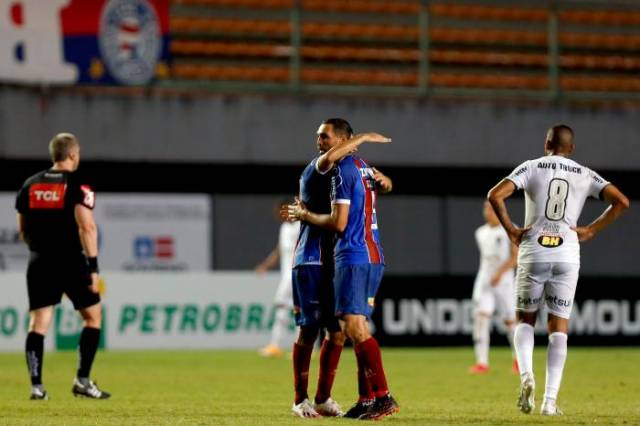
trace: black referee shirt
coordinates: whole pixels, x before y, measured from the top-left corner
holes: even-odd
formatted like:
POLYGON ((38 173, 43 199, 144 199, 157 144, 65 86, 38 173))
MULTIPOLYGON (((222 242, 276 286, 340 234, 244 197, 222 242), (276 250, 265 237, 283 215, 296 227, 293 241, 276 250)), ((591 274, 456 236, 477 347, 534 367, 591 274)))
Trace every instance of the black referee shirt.
POLYGON ((74 211, 77 203, 93 210, 95 203, 95 195, 90 186, 82 183, 76 172, 61 171, 49 169, 38 173, 26 180, 16 198, 16 210, 25 217, 25 238, 32 252, 47 254, 75 254, 83 252, 74 211))

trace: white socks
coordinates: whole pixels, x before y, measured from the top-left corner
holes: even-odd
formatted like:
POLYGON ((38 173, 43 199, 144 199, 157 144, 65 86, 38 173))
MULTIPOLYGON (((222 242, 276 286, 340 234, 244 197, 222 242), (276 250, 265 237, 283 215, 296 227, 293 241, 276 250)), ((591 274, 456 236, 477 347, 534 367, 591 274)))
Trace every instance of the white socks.
POLYGON ((514 344, 514 339, 515 325, 511 324, 513 325, 506 325, 507 329, 506 332, 506 336, 508 340, 513 356, 514 360, 516 358, 516 354, 514 344))
MULTIPOLYGON (((556 400, 560 386, 564 367, 567 355, 567 341, 568 337, 566 333, 558 332, 554 332, 549 335, 549 340, 547 354, 545 400, 556 400)), ((514 338, 514 344, 521 376, 530 375, 533 377, 533 367, 532 363, 534 342, 534 329, 531 325, 524 323, 520 323, 515 327, 514 338)))
POLYGON ((490 319, 483 315, 476 315, 474 319, 473 332, 474 350, 477 364, 481 364, 487 366, 489 365, 489 355, 490 333, 490 319))
POLYGON ((567 334, 560 332, 554 332, 549 335, 549 339, 547 355, 546 384, 544 399, 557 399, 557 395, 559 390, 562 378, 563 370, 567 355, 567 334))
POLYGON ((521 376, 525 374, 529 374, 533 377, 533 363, 534 333, 534 329, 531 325, 524 323, 520 323, 515 327, 514 336, 514 344, 519 368, 521 376))
POLYGON ((285 334, 288 326, 289 326, 289 316, 290 308, 284 307, 277 307, 273 325, 272 326, 272 335, 270 344, 277 347, 281 347, 282 338, 285 334))

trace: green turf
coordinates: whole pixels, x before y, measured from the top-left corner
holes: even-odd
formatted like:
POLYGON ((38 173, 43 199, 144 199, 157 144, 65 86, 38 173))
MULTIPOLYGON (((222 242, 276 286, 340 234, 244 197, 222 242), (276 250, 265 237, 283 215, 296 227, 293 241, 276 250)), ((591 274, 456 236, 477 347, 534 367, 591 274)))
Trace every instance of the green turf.
MULTIPOLYGON (((96 401, 74 398, 69 391, 77 356, 71 352, 46 354, 44 373, 45 384, 51 396, 50 401, 28 401, 29 388, 22 354, 0 354, 0 424, 66 424, 70 425, 87 424, 192 424, 261 425, 302 424, 305 420, 291 418, 289 411, 292 400, 290 361, 286 359, 262 359, 252 351, 164 351, 128 352, 110 351, 98 355, 93 374, 102 387, 114 394, 110 401, 96 401)), ((518 381, 510 372, 509 353, 504 349, 492 349, 492 371, 484 377, 471 376, 466 372, 472 360, 471 348, 439 349, 384 349, 383 355, 390 385, 401 406, 401 412, 384 420, 388 424, 555 424, 640 424, 640 349, 598 349, 570 348, 559 403, 566 415, 561 418, 543 418, 536 412, 529 416, 518 413, 515 405, 518 381)), ((348 347, 344 352, 334 389, 334 396, 346 409, 355 400, 356 392, 354 355, 348 347)), ((536 352, 535 367, 538 374, 537 403, 541 400, 544 384, 544 354, 543 350, 536 352)), ((319 424, 357 422, 344 419, 320 419, 319 424)), ((312 361, 311 390, 315 389, 316 361, 312 361)))

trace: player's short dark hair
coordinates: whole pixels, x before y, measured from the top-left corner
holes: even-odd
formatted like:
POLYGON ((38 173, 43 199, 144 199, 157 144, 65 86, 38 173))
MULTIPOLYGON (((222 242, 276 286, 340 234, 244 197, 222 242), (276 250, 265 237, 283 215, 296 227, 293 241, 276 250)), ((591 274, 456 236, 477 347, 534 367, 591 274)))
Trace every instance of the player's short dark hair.
POLYGON ((573 141, 574 132, 573 132, 572 128, 567 125, 563 124, 558 124, 553 126, 548 130, 550 130, 549 141, 552 147, 562 147, 573 141))
POLYGON ((66 160, 68 158, 71 151, 74 147, 78 146, 77 138, 73 134, 69 133, 59 133, 52 138, 49 143, 49 153, 51 158, 53 162, 58 162, 66 160))
POLYGON ((354 132, 351 126, 347 120, 340 118, 329 118, 322 123, 332 125, 334 133, 340 134, 349 138, 353 136, 354 132))

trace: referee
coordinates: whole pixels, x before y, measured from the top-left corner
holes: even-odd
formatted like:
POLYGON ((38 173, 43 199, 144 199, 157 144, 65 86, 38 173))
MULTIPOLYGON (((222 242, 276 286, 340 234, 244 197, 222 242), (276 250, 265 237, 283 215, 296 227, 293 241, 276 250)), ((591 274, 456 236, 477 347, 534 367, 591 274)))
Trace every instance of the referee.
POLYGON ((27 270, 27 284, 30 314, 29 331, 26 341, 26 359, 32 385, 31 400, 47 400, 48 395, 42 384, 42 374, 44 339, 52 320, 55 305, 59 303, 64 292, 82 316, 84 327, 79 340, 79 360, 77 374, 73 382, 72 394, 97 399, 109 398, 110 394, 101 390, 89 378, 91 368, 100 340, 102 312, 98 291, 97 230, 92 211, 95 204, 95 195, 91 188, 80 181, 76 173, 80 160, 80 147, 76 137, 69 133, 59 133, 49 142, 49 151, 53 164, 51 168, 38 173, 26 180, 17 196, 16 203, 18 227, 21 237, 29 246, 30 258, 27 270))

